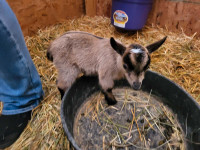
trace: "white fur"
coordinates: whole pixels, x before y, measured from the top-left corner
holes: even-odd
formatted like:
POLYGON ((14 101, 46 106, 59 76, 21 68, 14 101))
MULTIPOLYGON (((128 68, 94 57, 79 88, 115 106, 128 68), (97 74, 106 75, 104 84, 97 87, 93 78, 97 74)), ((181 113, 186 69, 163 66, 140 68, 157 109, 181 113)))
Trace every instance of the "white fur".
POLYGON ((138 53, 142 53, 144 52, 140 49, 131 49, 130 51, 133 53, 138 54, 138 53))

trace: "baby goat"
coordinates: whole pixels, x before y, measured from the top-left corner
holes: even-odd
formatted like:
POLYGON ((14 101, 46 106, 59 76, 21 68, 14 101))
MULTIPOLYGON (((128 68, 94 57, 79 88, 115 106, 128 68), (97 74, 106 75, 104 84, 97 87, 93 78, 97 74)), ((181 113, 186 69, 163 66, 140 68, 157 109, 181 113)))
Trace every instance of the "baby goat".
POLYGON ((139 90, 143 81, 145 72, 149 67, 151 59, 150 58, 150 54, 159 48, 165 41, 167 37, 146 47, 144 47, 138 44, 132 44, 127 47, 117 41, 112 37, 110 39, 98 37, 89 33, 72 31, 66 33, 52 42, 47 52, 47 56, 49 60, 53 61, 58 71, 58 76, 57 85, 62 97, 69 86, 70 87, 79 75, 81 72, 85 75, 97 75, 99 79, 99 83, 101 87, 106 100, 109 105, 113 105, 117 103, 115 98, 112 93, 112 90, 114 86, 114 80, 118 80, 125 77, 133 89, 139 90))

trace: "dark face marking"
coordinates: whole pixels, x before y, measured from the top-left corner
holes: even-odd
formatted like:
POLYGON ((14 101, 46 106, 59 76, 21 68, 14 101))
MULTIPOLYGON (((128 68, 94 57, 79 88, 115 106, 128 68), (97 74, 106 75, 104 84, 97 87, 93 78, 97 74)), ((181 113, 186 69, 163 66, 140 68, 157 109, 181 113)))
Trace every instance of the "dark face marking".
POLYGON ((139 75, 142 71, 140 69, 137 69, 136 68, 135 73, 138 77, 139 75))
POLYGON ((145 50, 144 49, 141 45, 137 44, 131 44, 129 47, 129 48, 134 49, 140 49, 140 50, 144 52, 142 53, 135 53, 135 60, 139 63, 141 63, 143 61, 144 57, 145 50))
POLYGON ((143 61, 144 57, 144 53, 140 53, 135 55, 136 59, 137 62, 140 63, 143 61))
POLYGON ((143 68, 143 71, 146 71, 149 67, 151 60, 150 56, 148 54, 148 60, 146 64, 143 68))
POLYGON ((134 67, 131 61, 130 57, 130 53, 126 54, 123 59, 123 60, 126 65, 124 66, 126 66, 125 69, 127 68, 129 71, 133 71, 134 69, 134 67))

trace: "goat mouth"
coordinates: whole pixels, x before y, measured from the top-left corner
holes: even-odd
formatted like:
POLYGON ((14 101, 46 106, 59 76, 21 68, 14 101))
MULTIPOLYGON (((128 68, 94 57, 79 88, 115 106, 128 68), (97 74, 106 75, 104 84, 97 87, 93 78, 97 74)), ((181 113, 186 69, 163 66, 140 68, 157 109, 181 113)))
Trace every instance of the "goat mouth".
POLYGON ((131 87, 135 90, 140 90, 141 89, 141 85, 136 85, 138 86, 133 86, 131 87))
POLYGON ((140 88, 137 88, 133 87, 134 90, 140 90, 140 88))

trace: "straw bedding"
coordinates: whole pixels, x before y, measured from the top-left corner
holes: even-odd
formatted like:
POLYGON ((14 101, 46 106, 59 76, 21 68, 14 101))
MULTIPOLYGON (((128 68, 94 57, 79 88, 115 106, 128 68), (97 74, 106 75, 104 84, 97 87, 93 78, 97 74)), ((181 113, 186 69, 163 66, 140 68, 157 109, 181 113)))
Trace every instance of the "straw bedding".
POLYGON ((144 27, 142 31, 139 31, 134 34, 130 33, 121 33, 115 30, 115 29, 110 23, 110 19, 103 17, 95 17, 91 18, 86 16, 75 20, 69 20, 64 23, 60 24, 38 31, 37 35, 30 37, 26 37, 26 42, 32 58, 36 66, 41 78, 45 95, 44 99, 40 105, 34 110, 32 119, 25 130, 15 144, 10 147, 9 149, 61 149, 69 149, 69 145, 63 131, 60 116, 60 106, 61 102, 59 93, 56 87, 56 79, 57 73, 53 64, 46 59, 46 51, 50 42, 67 31, 72 30, 85 31, 100 36, 108 38, 112 36, 120 40, 125 44, 136 43, 147 45, 164 37, 164 36, 168 36, 167 40, 159 50, 152 55, 152 61, 150 69, 159 73, 167 77, 177 83, 193 96, 200 103, 200 42, 194 35, 189 37, 184 34, 184 32, 176 33, 169 32, 167 28, 165 29, 160 28, 153 25, 144 27))
POLYGON ((137 149, 144 150, 155 149, 164 150, 168 149, 170 150, 175 149, 184 150, 184 137, 181 129, 176 119, 176 115, 173 114, 170 109, 169 109, 159 102, 162 98, 156 96, 150 93, 153 92, 135 91, 131 88, 127 88, 114 88, 113 93, 118 102, 113 106, 107 106, 103 94, 99 93, 94 94, 90 97, 87 100, 81 107, 77 113, 76 118, 74 122, 74 138, 76 142, 82 150, 139 150, 137 149))

